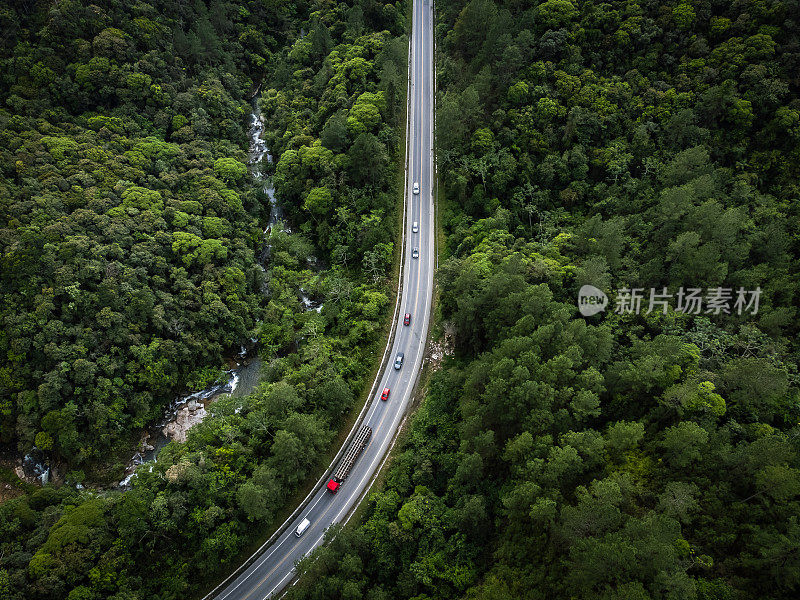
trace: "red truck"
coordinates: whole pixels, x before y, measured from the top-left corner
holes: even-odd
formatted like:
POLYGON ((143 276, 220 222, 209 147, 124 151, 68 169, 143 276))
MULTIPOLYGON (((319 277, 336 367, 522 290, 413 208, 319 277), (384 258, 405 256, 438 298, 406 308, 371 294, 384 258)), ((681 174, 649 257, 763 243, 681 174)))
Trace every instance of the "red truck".
POLYGON ((327 489, 332 493, 336 493, 343 482, 349 474, 351 469, 358 457, 365 447, 372 434, 372 429, 368 426, 364 425, 359 431, 348 448, 330 480, 327 485, 327 489))

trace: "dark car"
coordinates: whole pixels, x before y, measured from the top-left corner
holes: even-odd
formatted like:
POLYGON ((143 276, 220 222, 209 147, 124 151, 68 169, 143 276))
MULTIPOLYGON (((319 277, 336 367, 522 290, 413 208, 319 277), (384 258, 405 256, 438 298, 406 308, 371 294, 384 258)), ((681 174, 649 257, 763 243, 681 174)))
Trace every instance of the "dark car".
POLYGON ((406 326, 410 325, 411 318, 411 314, 409 313, 405 313, 403 324, 406 326))
POLYGON ((386 387, 387 388, 384 388, 382 393, 381 396, 381 400, 384 401, 388 400, 388 399, 390 392, 390 388, 386 387))
POLYGON ((394 369, 399 370, 402 366, 404 358, 404 354, 402 353, 398 353, 396 357, 396 359, 394 363, 394 369))

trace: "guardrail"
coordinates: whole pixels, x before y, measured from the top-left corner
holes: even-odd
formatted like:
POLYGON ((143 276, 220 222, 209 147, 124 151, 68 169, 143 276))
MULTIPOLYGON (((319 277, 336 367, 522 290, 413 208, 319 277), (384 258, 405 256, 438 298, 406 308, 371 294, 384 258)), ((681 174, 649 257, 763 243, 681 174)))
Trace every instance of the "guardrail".
POLYGON ((388 353, 393 345, 399 318, 399 310, 402 293, 405 256, 406 211, 408 184, 411 106, 411 50, 412 44, 409 36, 407 89, 406 132, 403 201, 403 212, 401 232, 401 248, 396 300, 389 337, 368 397, 347 437, 329 466, 312 488, 308 495, 301 501, 293 512, 259 548, 233 572, 201 599, 211 600, 257 560, 286 530, 299 515, 329 478, 359 429, 374 396, 384 370, 388 363, 388 353))

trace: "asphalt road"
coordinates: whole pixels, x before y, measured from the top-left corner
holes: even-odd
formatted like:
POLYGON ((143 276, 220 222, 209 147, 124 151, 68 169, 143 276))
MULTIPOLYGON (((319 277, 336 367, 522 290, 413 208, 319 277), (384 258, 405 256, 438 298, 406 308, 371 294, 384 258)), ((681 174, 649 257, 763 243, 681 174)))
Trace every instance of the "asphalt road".
POLYGON ((371 401, 363 422, 373 428, 373 436, 338 492, 333 495, 322 486, 292 524, 247 568, 215 594, 216 600, 260 600, 278 595, 294 577, 294 564, 321 544, 326 529, 332 524, 343 520, 359 501, 382 462, 407 409, 413 388, 421 368, 431 309, 434 267, 433 174, 433 20, 431 0, 414 0, 413 12, 407 154, 405 245, 402 296, 392 349, 375 396, 371 401), (312 523, 300 538, 295 535, 296 526, 307 517, 312 523), (401 351, 406 356, 401 370, 393 369, 394 358, 401 351), (380 401, 380 394, 384 387, 389 387, 391 391, 388 401, 380 401), (410 326, 402 325, 404 313, 411 313, 410 326), (412 194, 413 182, 419 183, 420 194, 412 194), (419 222, 419 233, 412 233, 412 223, 419 222), (412 258, 412 248, 419 248, 419 258, 412 258))

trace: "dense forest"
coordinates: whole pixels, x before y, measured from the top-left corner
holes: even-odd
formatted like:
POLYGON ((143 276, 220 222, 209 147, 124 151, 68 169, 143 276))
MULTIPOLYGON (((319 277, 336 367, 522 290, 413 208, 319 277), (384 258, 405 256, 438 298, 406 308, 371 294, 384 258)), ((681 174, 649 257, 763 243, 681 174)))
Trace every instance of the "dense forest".
POLYGON ((174 599, 192 596, 232 569, 239 554, 270 528, 291 497, 314 474, 365 386, 391 305, 387 276, 393 264, 405 91, 407 6, 366 1, 335 4, 221 1, 178 3, 154 0, 148 3, 13 3, 0 10, 3 21, 0 124, 0 200, 2 208, 3 445, 19 453, 36 446, 67 467, 66 486, 27 487, 25 495, 0 503, 0 597, 12 599, 174 599), (247 398, 220 398, 182 444, 169 443, 154 462, 139 468, 128 492, 97 488, 97 477, 120 478, 119 456, 132 451, 137 434, 181 390, 198 388, 218 377, 223 360, 254 336, 265 366, 260 388, 247 398), (265 118, 266 138, 275 162, 265 164, 286 219, 263 234, 271 209, 264 185, 247 172, 247 130, 253 93, 265 118), (316 299, 320 310, 308 310, 303 295, 316 299))
MULTIPOLYGON (((534 2, 439 0, 437 10, 439 208, 446 235, 439 274, 439 329, 454 333, 455 351, 432 376, 405 438, 358 525, 331 531, 331 542, 302 563, 290 598, 709 600, 792 599, 800 594, 800 379, 797 341, 800 139, 800 6, 794 1, 534 2), (762 290, 758 311, 646 311, 649 291, 718 288, 762 290), (613 298, 607 310, 587 318, 578 313, 578 290, 589 283, 613 298), (641 314, 613 310, 616 289, 646 289, 641 314)), ((169 444, 125 493, 48 486, 0 504, 0 597, 15 599, 184 599, 227 570, 258 529, 267 530, 295 488, 309 476, 361 391, 390 297, 384 279, 391 262, 405 64, 407 3, 151 2, 7 2, 0 10, 0 177, 2 444, 21 452, 35 444, 69 465, 71 483, 121 448, 177 393, 216 378, 223 358, 254 334, 267 364, 262 387, 250 397, 221 399, 183 445, 169 444), (288 220, 262 239, 269 203, 245 165, 250 94, 257 92, 276 162, 267 166, 288 220), (303 310, 300 289, 322 302, 321 312, 303 310), (269 255, 262 269, 257 258, 266 243, 269 255)))
POLYGON ((159 414, 177 392, 202 386, 218 377, 224 356, 239 348, 263 315, 258 292, 264 277, 256 262, 260 206, 245 166, 247 97, 277 41, 253 30, 252 23, 266 17, 267 10, 248 16, 230 3, 104 3, 105 7, 66 1, 55 3, 16 2, 3 7, 0 130, 2 280, 0 358, 3 391, 0 441, 24 452, 34 444, 76 469, 98 462, 110 451, 130 447, 135 432, 159 414))
POLYGON ((798 359, 798 183, 800 151, 800 11, 797 1, 530 2, 439 0, 437 16, 439 202, 447 238, 439 274, 441 329, 455 334, 455 351, 430 378, 424 399, 380 489, 371 494, 362 524, 342 530, 298 568, 302 576, 286 598, 445 599, 792 599, 800 594, 800 427, 798 359), (763 290, 758 312, 710 311, 647 310, 650 288, 675 292, 682 288, 763 290), (589 318, 578 314, 578 291, 589 283, 613 297, 607 310, 589 318), (642 287, 646 295, 639 314, 614 310, 614 291, 642 287))

